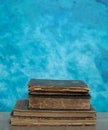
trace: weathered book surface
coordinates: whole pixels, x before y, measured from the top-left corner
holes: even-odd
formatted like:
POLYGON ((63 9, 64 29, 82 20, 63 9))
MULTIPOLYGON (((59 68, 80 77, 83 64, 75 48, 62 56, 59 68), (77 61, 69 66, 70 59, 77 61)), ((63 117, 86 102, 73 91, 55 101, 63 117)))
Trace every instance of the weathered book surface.
POLYGON ((28 100, 18 100, 14 108, 13 113, 14 116, 23 116, 27 117, 25 116, 34 117, 93 117, 95 118, 96 116, 94 108, 91 106, 92 107, 88 110, 38 110, 40 109, 36 110, 34 110, 36 109, 32 110, 28 108, 29 103, 28 100))
POLYGON ((69 110, 70 109, 90 109, 90 96, 44 96, 40 95, 42 96, 37 96, 29 95, 29 108, 42 109, 65 109, 69 110))
POLYGON ((28 90, 30 94, 56 94, 54 95, 59 94, 60 96, 60 94, 64 95, 62 94, 66 95, 64 94, 76 95, 75 93, 76 91, 78 95, 85 93, 86 96, 87 92, 88 94, 89 88, 83 81, 79 80, 56 80, 40 79, 31 79, 28 84, 28 90))
POLYGON ((24 117, 11 115, 10 121, 11 119, 11 125, 29 125, 27 126, 32 125, 69 125, 67 126, 76 125, 95 125, 96 123, 96 118, 87 117, 85 118, 81 118, 69 117, 71 118, 67 117, 68 118, 64 117, 65 118, 59 117, 52 117, 54 118, 50 117, 40 117, 42 118, 38 117, 24 117))
POLYGON ((38 126, 40 125, 36 126, 16 126, 10 125, 10 130, 96 130, 96 126, 95 125, 89 126, 67 126, 69 125, 60 126, 52 125, 54 126, 49 125, 51 126, 45 125, 47 126, 43 125, 38 126))

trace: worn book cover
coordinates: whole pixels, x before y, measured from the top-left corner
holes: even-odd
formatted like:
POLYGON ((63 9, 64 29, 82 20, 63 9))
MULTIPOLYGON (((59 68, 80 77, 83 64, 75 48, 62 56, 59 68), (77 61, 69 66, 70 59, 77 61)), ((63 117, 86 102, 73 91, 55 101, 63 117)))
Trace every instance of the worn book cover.
POLYGON ((88 96, 62 96, 64 95, 60 96, 62 95, 57 96, 53 95, 54 96, 42 95, 29 95, 29 108, 42 109, 62 109, 60 110, 65 109, 90 109, 90 98, 89 94, 88 96))
POLYGON ((76 126, 71 126, 65 125, 59 126, 61 125, 58 126, 54 125, 50 126, 52 125, 45 125, 47 126, 43 125, 39 125, 35 126, 37 125, 33 126, 20 126, 16 125, 18 126, 12 125, 10 125, 10 130, 96 130, 96 126, 94 125, 90 126, 92 125, 88 126, 89 125, 83 126, 84 125, 80 126, 82 125, 76 126))
POLYGON ((88 94, 89 88, 87 85, 87 84, 80 80, 56 80, 40 79, 31 79, 28 84, 28 90, 30 94, 49 94, 53 95, 51 94, 57 95, 57 94, 65 95, 69 94, 67 95, 81 95, 85 94, 84 95, 88 94))
POLYGON ((26 126, 39 125, 37 126, 42 125, 51 125, 49 126, 53 125, 57 125, 57 126, 61 125, 65 125, 69 126, 74 125, 95 125, 96 123, 96 118, 88 117, 85 118, 81 117, 79 118, 75 117, 77 118, 73 117, 29 117, 21 116, 23 117, 19 116, 15 116, 12 114, 10 119, 11 121, 11 125, 21 125, 19 126, 23 125, 21 126, 28 125, 26 126))
POLYGON ((28 108, 29 106, 29 101, 27 100, 18 100, 13 110, 13 115, 16 116, 23 116, 38 117, 96 117, 95 111, 93 107, 91 106, 89 110, 51 110, 53 109, 46 110, 36 109, 32 110, 28 108))

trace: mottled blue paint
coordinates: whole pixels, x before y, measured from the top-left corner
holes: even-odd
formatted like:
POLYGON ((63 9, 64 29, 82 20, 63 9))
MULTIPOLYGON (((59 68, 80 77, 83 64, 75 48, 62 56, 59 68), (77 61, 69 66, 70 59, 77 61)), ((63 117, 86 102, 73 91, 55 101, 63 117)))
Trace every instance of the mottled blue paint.
POLYGON ((0 111, 11 111, 16 101, 21 98, 28 98, 27 86, 28 80, 33 77, 34 78, 66 79, 80 79, 85 81, 89 85, 91 90, 90 93, 92 97, 91 102, 93 104, 97 111, 108 111, 108 46, 108 0, 0 0, 0 111))

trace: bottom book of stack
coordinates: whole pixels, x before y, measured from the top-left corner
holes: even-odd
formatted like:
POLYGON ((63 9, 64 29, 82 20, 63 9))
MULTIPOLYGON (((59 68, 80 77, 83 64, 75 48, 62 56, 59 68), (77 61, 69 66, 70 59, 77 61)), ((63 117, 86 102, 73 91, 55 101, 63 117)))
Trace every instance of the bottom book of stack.
POLYGON ((96 113, 92 106, 91 106, 90 110, 50 110, 34 109, 29 109, 29 101, 27 100, 18 100, 14 108, 12 113, 11 114, 11 119, 10 117, 11 123, 11 125, 16 126, 38 126, 43 125, 50 126, 54 125, 59 126, 73 126, 84 125, 82 126, 91 125, 95 125, 96 123, 96 113))

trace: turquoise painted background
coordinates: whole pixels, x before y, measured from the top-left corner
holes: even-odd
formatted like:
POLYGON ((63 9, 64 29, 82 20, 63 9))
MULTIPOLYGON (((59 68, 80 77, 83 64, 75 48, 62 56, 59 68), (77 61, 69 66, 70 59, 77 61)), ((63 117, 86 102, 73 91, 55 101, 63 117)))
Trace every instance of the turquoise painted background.
POLYGON ((0 0, 0 111, 11 111, 16 101, 21 98, 28 98, 27 85, 29 78, 38 78, 61 79, 80 79, 85 81, 89 85, 91 90, 90 93, 92 97, 91 102, 93 104, 97 111, 108 111, 108 46, 108 0, 0 0))

